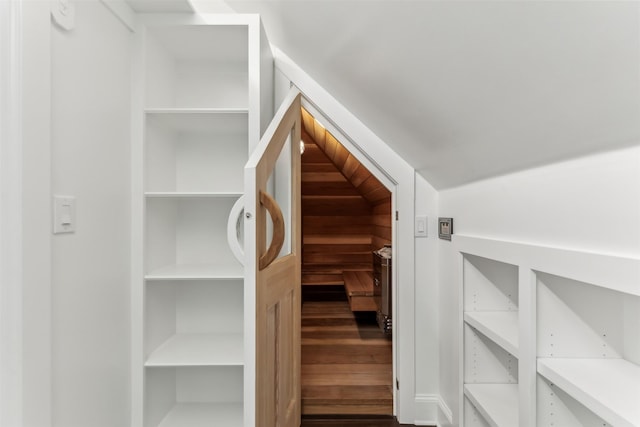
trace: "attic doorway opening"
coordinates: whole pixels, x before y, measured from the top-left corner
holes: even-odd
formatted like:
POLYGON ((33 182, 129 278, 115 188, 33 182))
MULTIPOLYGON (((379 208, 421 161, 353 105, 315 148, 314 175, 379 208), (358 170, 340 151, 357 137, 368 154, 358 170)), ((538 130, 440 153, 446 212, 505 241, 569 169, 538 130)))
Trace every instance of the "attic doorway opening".
POLYGON ((391 321, 383 315, 382 306, 387 303, 391 307, 390 247, 392 242, 392 192, 304 107, 302 113, 302 140, 304 147, 301 164, 302 244, 302 321, 301 330, 302 378, 302 415, 393 415, 393 350, 391 321), (374 279, 380 285, 383 279, 388 283, 388 296, 382 297, 381 286, 375 286, 374 279))

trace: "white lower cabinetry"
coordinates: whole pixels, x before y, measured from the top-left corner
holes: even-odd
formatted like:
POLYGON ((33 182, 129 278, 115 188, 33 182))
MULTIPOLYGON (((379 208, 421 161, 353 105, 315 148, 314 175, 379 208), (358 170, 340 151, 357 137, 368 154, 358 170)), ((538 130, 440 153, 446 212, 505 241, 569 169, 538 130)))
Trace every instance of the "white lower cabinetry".
POLYGON ((634 259, 469 237, 457 235, 453 241, 460 253, 462 262, 461 287, 463 298, 462 327, 461 396, 464 400, 460 410, 461 424, 466 427, 572 427, 593 426, 640 427, 640 297, 640 260, 634 259))

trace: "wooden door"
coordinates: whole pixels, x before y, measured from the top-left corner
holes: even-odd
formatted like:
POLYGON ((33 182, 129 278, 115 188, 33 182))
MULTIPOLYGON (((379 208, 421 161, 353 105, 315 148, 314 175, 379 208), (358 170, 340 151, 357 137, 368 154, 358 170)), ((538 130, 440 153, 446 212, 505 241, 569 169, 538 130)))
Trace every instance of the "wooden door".
MULTIPOLYGON (((295 89, 291 90, 251 157, 245 169, 245 192, 247 199, 245 207, 245 276, 248 281, 246 286, 245 307, 255 306, 255 319, 245 316, 246 321, 255 321, 255 343, 255 351, 246 363, 255 363, 255 377, 244 383, 249 387, 255 382, 255 427, 299 427, 300 423, 300 273, 301 240, 300 211, 300 150, 301 124, 300 93, 295 89), (280 207, 276 199, 288 200, 287 206, 280 207)), ((248 416, 254 416, 249 410, 248 416)), ((244 425, 253 425, 250 421, 244 425)))

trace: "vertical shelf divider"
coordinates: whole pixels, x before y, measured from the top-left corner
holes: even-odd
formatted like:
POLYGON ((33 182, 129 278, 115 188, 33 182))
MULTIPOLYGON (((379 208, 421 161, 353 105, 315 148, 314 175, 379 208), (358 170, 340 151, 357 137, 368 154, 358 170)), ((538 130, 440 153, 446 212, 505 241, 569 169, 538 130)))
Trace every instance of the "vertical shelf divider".
POLYGON ((520 298, 519 317, 519 427, 536 427, 536 381, 537 377, 536 358, 536 275, 527 265, 519 265, 519 294, 520 298))

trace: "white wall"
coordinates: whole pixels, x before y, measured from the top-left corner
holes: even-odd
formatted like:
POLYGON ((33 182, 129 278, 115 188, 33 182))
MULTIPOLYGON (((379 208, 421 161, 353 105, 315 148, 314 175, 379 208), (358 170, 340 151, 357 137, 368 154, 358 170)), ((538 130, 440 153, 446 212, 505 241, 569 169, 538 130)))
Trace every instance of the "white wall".
POLYGON ((51 209, 50 196, 51 184, 50 145, 50 37, 48 29, 50 22, 48 2, 24 1, 22 5, 22 39, 23 43, 22 108, 23 112, 22 143, 22 255, 22 311, 22 359, 23 377, 22 427, 49 427, 51 420, 51 246, 50 234, 51 226, 50 215, 51 209))
MULTIPOLYGON (((439 199, 439 216, 454 217, 454 234, 464 235, 632 257, 640 257, 640 145, 632 148, 573 160, 495 178, 440 192, 439 199)), ((459 299, 457 281, 457 257, 448 241, 440 241, 440 393, 456 418, 458 414, 458 359, 459 299)))
POLYGON ((130 299, 129 284, 130 254, 130 97, 132 34, 101 2, 93 1, 74 1, 76 9, 75 29, 68 32, 51 23, 52 147, 52 193, 76 196, 76 233, 52 236, 52 367, 53 425, 63 427, 109 427, 129 425, 130 415, 130 299))
POLYGON ((416 424, 432 425, 438 419, 439 387, 438 316, 439 311, 438 286, 438 248, 439 244, 437 232, 438 200, 438 192, 421 176, 416 174, 415 181, 415 215, 427 215, 428 220, 427 229, 427 237, 415 237, 415 355, 416 365, 415 369, 416 381, 416 424))

